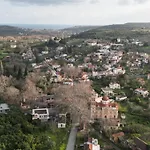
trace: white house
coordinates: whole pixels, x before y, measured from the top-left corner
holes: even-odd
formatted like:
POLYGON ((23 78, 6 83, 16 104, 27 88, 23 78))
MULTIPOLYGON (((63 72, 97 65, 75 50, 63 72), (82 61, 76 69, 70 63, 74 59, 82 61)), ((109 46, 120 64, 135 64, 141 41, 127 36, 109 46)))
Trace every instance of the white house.
POLYGON ((115 68, 113 69, 113 73, 117 75, 120 74, 125 74, 125 70, 121 67, 117 67, 119 68, 115 68))
POLYGON ((139 88, 135 90, 135 93, 143 96, 143 97, 147 97, 149 94, 150 93, 146 90, 142 88, 139 88))
POLYGON ((150 74, 148 74, 147 77, 148 80, 150 80, 150 74))
POLYGON ((10 110, 7 104, 6 103, 2 103, 1 105, 0 103, 0 114, 8 114, 6 113, 10 110))
POLYGON ((44 55, 50 53, 47 51, 42 51, 41 53, 44 55))
POLYGON ((127 99, 127 97, 125 96, 116 96, 116 101, 123 101, 127 99))
POLYGON ((59 114, 58 127, 59 128, 66 128, 66 114, 59 114))
POLYGON ((91 138, 92 139, 89 138, 87 142, 84 143, 84 149, 89 150, 100 150, 100 146, 97 139, 91 138))
POLYGON ((114 94, 112 89, 111 89, 108 87, 104 88, 101 88, 102 92, 107 95, 112 94, 114 94))
POLYGON ((38 109, 32 109, 32 120, 40 119, 42 121, 47 121, 49 118, 49 112, 48 108, 40 108, 38 109))
POLYGON ((121 89, 120 84, 116 83, 110 83, 109 86, 111 89, 120 89, 120 87, 121 89))
POLYGON ((11 44, 10 47, 12 48, 16 48, 18 46, 14 44, 11 44))

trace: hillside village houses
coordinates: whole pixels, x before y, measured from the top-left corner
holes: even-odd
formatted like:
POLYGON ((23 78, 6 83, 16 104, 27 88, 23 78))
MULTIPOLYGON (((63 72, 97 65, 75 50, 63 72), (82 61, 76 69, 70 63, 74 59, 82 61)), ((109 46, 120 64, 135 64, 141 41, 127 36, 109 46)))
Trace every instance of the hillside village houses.
POLYGON ((116 83, 110 83, 109 86, 111 89, 120 89, 120 87, 121 89, 120 84, 116 83))
POLYGON ((87 140, 84 144, 84 150, 100 150, 100 146, 98 142, 98 139, 90 138, 88 138, 88 142, 87 140))
POLYGON ((11 43, 10 48, 14 49, 18 46, 16 44, 12 44, 11 43))
POLYGON ((141 88, 137 88, 136 90, 135 88, 135 93, 144 97, 147 97, 149 95, 149 91, 145 90, 147 89, 141 88))
POLYGON ((49 112, 48 108, 39 108, 37 109, 32 109, 32 120, 38 119, 42 121, 48 121, 49 117, 49 112))

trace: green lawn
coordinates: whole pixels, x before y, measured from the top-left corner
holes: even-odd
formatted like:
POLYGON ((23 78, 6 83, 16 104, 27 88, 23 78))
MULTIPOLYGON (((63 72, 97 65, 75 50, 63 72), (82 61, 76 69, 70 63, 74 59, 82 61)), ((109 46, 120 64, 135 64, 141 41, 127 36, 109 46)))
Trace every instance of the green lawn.
POLYGON ((43 133, 50 137, 50 140, 51 138, 53 142, 54 140, 55 150, 65 150, 67 145, 69 134, 68 132, 69 128, 63 129, 59 129, 56 127, 52 127, 51 130, 47 131, 45 132, 47 133, 43 133))

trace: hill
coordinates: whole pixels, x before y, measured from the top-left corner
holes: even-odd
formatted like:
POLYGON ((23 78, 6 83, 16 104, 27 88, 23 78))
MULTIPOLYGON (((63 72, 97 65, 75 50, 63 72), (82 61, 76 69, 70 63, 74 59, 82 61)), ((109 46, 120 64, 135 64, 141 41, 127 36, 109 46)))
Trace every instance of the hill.
POLYGON ((20 28, 12 26, 2 25, 0 25, 0 36, 13 36, 22 35, 26 35, 27 34, 27 30, 20 28))
POLYGON ((73 27, 72 27, 60 30, 63 32, 66 32, 72 34, 76 34, 87 31, 98 28, 99 27, 101 26, 75 26, 73 27))
POLYGON ((146 22, 148 23, 127 23, 123 25, 139 28, 150 28, 150 22, 146 22))
POLYGON ((104 26, 99 27, 95 29, 89 30, 82 33, 76 34, 78 35, 73 36, 73 38, 77 38, 94 39, 92 38, 101 39, 105 39, 109 40, 110 39, 119 37, 122 38, 128 38, 126 37, 135 38, 140 38, 141 40, 144 39, 148 40, 150 37, 149 32, 150 34, 150 23, 127 23, 125 24, 116 24, 104 26))

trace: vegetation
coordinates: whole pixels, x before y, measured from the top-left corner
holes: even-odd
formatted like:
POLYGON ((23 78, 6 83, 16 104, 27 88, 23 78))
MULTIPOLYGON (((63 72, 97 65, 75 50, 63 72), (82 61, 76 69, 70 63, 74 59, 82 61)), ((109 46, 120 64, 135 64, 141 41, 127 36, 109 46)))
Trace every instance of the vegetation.
POLYGON ((65 149, 68 137, 68 133, 67 129, 58 129, 50 124, 41 124, 40 121, 32 121, 31 119, 31 115, 29 114, 25 114, 15 106, 11 106, 10 108, 10 112, 7 114, 0 115, 0 150, 8 150, 13 149, 13 150, 17 149, 22 150, 63 150, 65 149))

